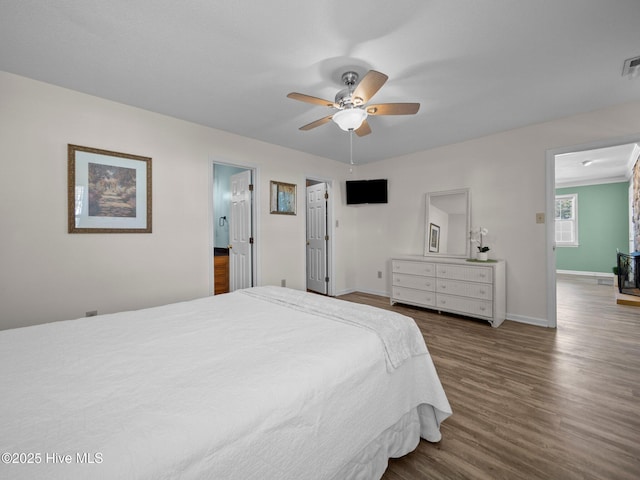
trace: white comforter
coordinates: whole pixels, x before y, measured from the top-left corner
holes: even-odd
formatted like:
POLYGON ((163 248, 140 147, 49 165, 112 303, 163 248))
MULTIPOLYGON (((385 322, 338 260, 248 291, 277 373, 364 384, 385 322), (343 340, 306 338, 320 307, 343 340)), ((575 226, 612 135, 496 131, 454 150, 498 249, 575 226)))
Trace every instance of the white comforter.
POLYGON ((421 436, 432 441, 440 440, 439 423, 452 412, 415 322, 405 317, 392 315, 386 325, 380 310, 275 287, 261 287, 229 294, 138 311, 49 324, 0 332, 0 451, 3 455, 0 478, 23 479, 275 479, 332 479, 372 440, 421 403, 421 436))

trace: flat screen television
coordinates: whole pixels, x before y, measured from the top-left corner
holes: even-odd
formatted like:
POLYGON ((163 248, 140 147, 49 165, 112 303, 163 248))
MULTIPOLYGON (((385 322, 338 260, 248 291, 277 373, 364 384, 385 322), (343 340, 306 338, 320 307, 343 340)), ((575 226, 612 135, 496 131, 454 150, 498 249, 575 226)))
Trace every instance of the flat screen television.
POLYGON ((346 201, 347 205, 362 204, 377 204, 388 203, 387 190, 387 179, 376 179, 372 180, 352 180, 346 181, 346 201))

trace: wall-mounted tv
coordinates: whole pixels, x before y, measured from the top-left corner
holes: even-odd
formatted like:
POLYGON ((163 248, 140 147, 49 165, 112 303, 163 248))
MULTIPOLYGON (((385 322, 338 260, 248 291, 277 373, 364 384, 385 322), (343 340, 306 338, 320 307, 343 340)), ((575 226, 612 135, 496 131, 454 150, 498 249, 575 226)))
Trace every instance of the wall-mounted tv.
POLYGON ((372 180, 352 180, 346 181, 346 201, 347 205, 362 204, 375 204, 388 203, 387 190, 387 179, 376 179, 372 180))

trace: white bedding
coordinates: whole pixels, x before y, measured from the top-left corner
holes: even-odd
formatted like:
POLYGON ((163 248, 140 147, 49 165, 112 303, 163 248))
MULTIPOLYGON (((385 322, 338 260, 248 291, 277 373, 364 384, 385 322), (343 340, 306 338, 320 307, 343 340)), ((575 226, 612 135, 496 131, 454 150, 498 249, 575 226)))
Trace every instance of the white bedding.
POLYGON ((0 463, 0 478, 95 479, 331 479, 339 477, 370 443, 419 406, 420 436, 431 441, 440 440, 439 423, 452 413, 420 333, 411 319, 393 314, 386 325, 378 309, 276 287, 262 287, 160 307, 0 332, 0 389, 0 452, 11 453, 10 463, 0 463))

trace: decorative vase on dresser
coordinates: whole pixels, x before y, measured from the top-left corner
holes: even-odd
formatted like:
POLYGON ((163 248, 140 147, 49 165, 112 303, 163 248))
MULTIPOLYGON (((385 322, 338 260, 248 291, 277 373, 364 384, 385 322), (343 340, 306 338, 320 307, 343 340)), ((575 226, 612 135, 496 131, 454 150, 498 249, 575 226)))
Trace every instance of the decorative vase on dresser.
POLYGON ((506 308, 505 262, 501 260, 493 260, 485 262, 470 262, 464 259, 439 257, 408 256, 392 258, 392 283, 391 304, 401 303, 487 320, 493 327, 497 327, 505 320, 506 308))

